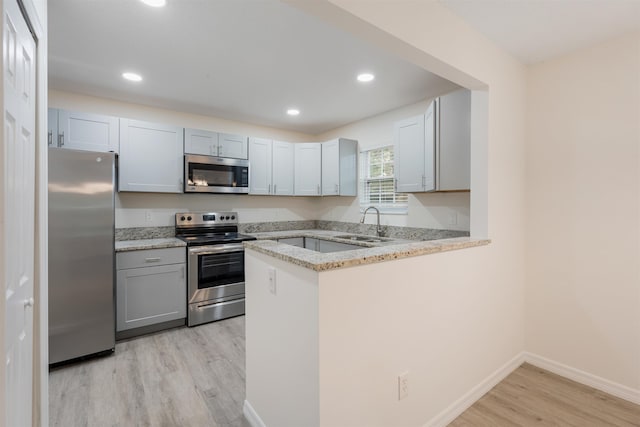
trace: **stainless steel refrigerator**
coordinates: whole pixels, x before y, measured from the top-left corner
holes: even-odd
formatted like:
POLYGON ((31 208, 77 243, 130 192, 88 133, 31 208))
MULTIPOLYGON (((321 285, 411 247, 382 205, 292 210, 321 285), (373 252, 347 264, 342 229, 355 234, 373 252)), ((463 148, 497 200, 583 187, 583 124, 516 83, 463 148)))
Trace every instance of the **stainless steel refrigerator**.
POLYGON ((84 356, 113 350, 115 346, 115 309, 114 305, 115 273, 114 235, 115 231, 114 204, 116 163, 114 153, 93 152, 56 148, 50 148, 48 153, 49 241, 49 363, 53 364, 84 356))

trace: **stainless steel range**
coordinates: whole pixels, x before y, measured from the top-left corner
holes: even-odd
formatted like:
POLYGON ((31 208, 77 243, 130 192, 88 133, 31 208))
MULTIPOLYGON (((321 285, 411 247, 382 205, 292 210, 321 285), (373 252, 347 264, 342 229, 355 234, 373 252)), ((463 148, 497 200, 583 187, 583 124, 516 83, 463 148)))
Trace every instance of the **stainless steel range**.
POLYGON ((192 326, 244 314, 245 310, 245 282, 243 241, 256 238, 238 233, 238 214, 234 212, 201 212, 199 213, 176 213, 176 236, 187 243, 188 289, 188 304, 187 325, 192 326))

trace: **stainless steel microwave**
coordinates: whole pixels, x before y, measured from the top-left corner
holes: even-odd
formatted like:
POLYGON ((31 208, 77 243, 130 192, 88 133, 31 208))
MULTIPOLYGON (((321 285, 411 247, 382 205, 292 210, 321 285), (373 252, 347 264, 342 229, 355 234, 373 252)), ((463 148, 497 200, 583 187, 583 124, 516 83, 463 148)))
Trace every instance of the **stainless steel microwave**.
POLYGON ((184 155, 184 175, 184 192, 211 193, 249 193, 249 160, 225 158, 199 155, 184 155))

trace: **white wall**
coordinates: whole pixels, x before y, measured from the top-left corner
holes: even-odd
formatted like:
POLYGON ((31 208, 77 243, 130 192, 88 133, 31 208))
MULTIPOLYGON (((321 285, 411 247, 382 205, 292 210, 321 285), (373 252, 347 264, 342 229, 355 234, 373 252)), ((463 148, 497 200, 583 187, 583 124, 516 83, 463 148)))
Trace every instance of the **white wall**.
MULTIPOLYGON (((409 194, 409 207, 407 215, 381 215, 381 224, 390 225, 433 228, 440 229, 469 230, 470 219, 469 212, 470 195, 467 191, 456 193, 419 193, 409 194)), ((338 137, 350 138, 358 140, 360 151, 381 147, 393 144, 393 125, 396 121, 420 114, 425 112, 432 99, 428 99, 421 102, 385 113, 344 126, 321 135, 317 138, 322 141, 338 137)), ((320 219, 350 222, 356 222, 361 218, 359 198, 346 198, 338 200, 330 198, 323 201, 320 219)))
POLYGON ((493 372, 521 352, 523 346, 521 312, 522 286, 497 282, 496 277, 502 275, 500 263, 490 262, 497 252, 481 247, 322 272, 319 279, 320 373, 320 418, 322 426, 421 426, 436 418, 454 402, 493 372), (397 376, 408 371, 409 396, 399 402, 397 376))
MULTIPOLYGON (((160 226, 175 226, 174 214, 178 212, 208 210, 234 210, 238 212, 241 223, 254 222, 316 219, 319 204, 319 200, 310 198, 233 195, 167 194, 139 193, 123 192, 116 195, 116 228, 160 226), (147 219, 146 213, 150 213, 150 220, 147 219)), ((285 140, 295 142, 313 140, 311 136, 303 134, 227 120, 214 117, 202 116, 90 96, 54 90, 49 90, 49 107, 132 118, 146 121, 167 123, 185 127, 205 129, 285 140)))
POLYGON ((527 215, 527 236, 526 347, 528 351, 635 390, 640 400, 640 33, 619 38, 530 68, 528 84, 527 215))
POLYGON ((318 299, 318 273, 259 253, 252 250, 246 250, 246 400, 265 425, 283 427, 311 427, 319 425, 319 380, 318 299), (269 291, 269 268, 275 268, 276 294, 269 291))

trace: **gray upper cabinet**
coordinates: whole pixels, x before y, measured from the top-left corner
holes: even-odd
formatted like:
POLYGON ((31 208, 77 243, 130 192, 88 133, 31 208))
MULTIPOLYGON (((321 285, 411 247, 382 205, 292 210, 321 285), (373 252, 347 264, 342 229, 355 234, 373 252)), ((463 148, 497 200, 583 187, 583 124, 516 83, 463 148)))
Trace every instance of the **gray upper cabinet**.
POLYGON ((48 146, 58 147, 58 115, 59 109, 49 108, 48 111, 48 146))
POLYGON ((272 140, 263 138, 252 137, 249 139, 250 171, 250 183, 249 194, 258 195, 267 195, 272 194, 272 140))
POLYGON ((465 89, 440 97, 439 104, 439 131, 437 135, 439 143, 436 147, 436 167, 437 191, 470 190, 470 157, 471 121, 471 92, 465 89))
POLYGON ((161 124, 151 123, 129 119, 120 119, 120 139, 121 143, 119 161, 119 191, 183 193, 183 128, 161 124))
POLYGON ((248 159, 248 139, 246 136, 230 134, 219 133, 218 156, 221 157, 243 159, 248 159))
POLYGON ((119 121, 116 117, 87 113, 75 112, 59 109, 48 109, 48 135, 49 145, 64 148, 103 152, 119 152, 119 121))
POLYGON ((296 143, 294 146, 294 195, 299 196, 321 196, 321 176, 322 172, 321 167, 321 143, 296 143))
POLYGON ((232 134, 220 133, 210 131, 187 128, 184 132, 184 153, 189 154, 195 154, 212 156, 229 158, 248 159, 248 138, 245 136, 232 134))
POLYGON ((394 174, 396 178, 396 192, 408 192, 451 191, 470 190, 470 91, 463 89, 433 100, 425 113, 394 123, 394 174))
POLYGON ((294 144, 289 142, 279 141, 273 141, 272 152, 272 178, 273 190, 272 194, 277 195, 294 195, 294 144))
POLYGON ((210 131, 186 128, 184 130, 184 154, 192 154, 214 156, 218 156, 218 133, 210 131))
POLYGON ((357 196, 357 141, 343 138, 340 138, 322 143, 322 195, 357 196))
POLYGON ((249 140, 249 157, 251 166, 250 171, 250 194, 259 195, 293 195, 294 179, 294 144, 280 141, 274 141, 263 138, 251 137, 249 140))

